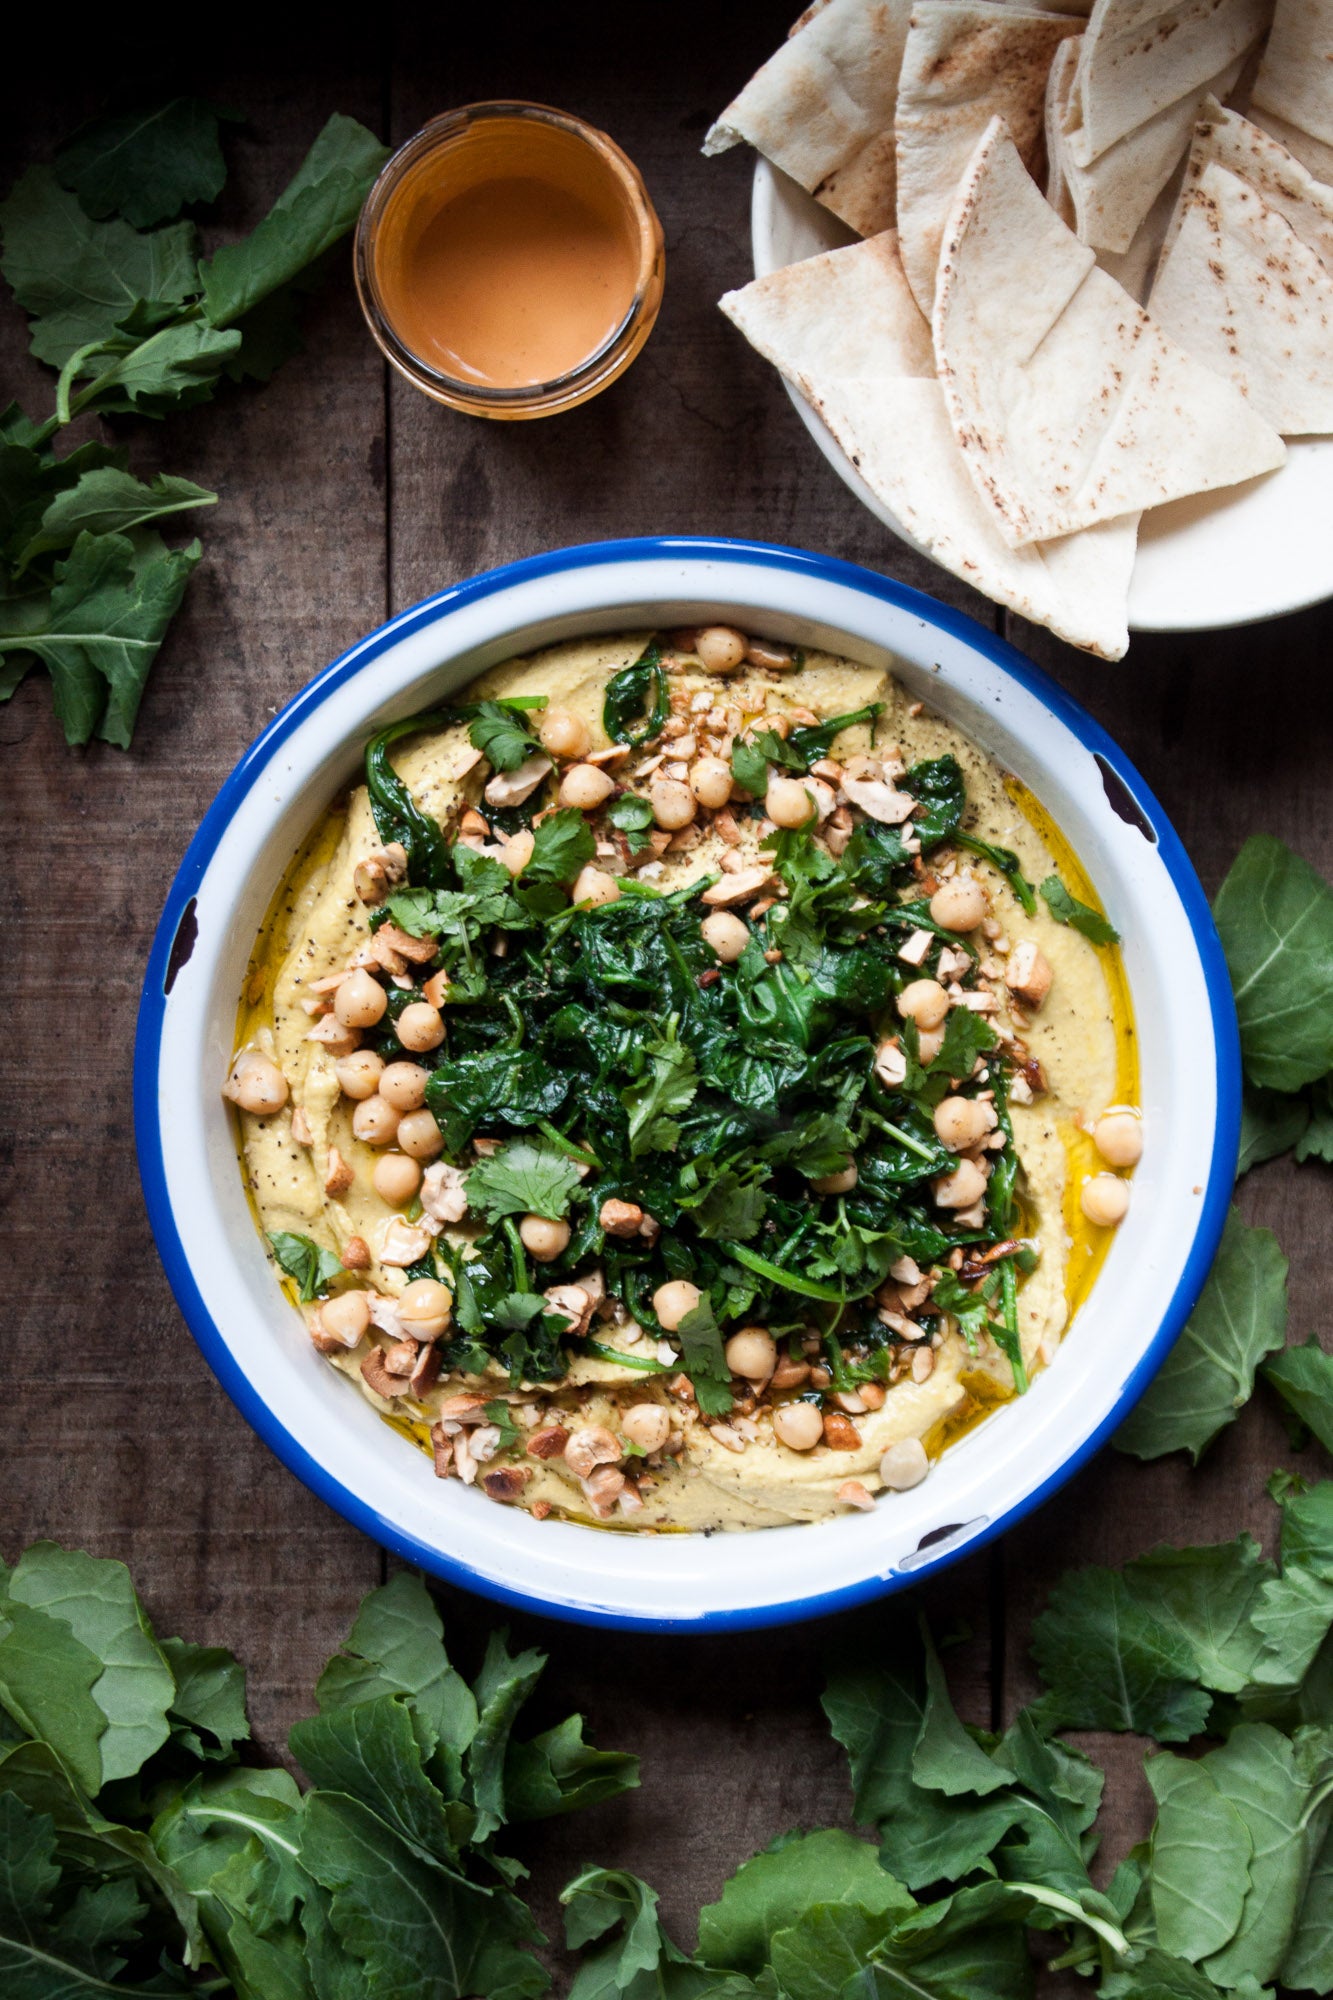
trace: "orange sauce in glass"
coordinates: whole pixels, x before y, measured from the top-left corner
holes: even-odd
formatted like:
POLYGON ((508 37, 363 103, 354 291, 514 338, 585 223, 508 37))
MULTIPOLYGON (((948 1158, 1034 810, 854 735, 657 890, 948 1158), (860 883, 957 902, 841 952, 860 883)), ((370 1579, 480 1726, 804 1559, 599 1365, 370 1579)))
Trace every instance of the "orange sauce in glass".
POLYGON ((374 247, 375 276, 385 315, 402 342, 431 369, 463 383, 506 390, 553 382, 595 355, 620 329, 634 305, 640 260, 638 226, 622 187, 595 152, 566 131, 514 118, 498 118, 473 128, 466 143, 424 158, 390 196, 374 247))

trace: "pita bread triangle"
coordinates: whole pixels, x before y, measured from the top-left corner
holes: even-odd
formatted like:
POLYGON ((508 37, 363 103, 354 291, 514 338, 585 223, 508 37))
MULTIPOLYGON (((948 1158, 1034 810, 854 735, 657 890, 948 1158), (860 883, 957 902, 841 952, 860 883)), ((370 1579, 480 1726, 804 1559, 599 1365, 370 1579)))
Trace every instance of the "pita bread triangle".
POLYGON ((1317 179, 1286 148, 1255 123, 1213 100, 1204 104, 1193 138, 1181 197, 1163 247, 1169 249, 1182 220, 1188 191, 1200 181, 1208 162, 1215 161, 1247 182, 1269 205, 1280 212, 1302 240, 1333 274, 1333 187, 1317 179))
POLYGON ((971 476, 1006 541, 1015 548, 1049 540, 1177 498, 1238 483, 1283 463, 1282 440, 1233 386, 1178 347, 1106 272, 1047 204, 1025 169, 1001 121, 995 120, 981 140, 959 187, 943 244, 933 323, 936 365, 955 433, 971 476))
POLYGON ((1084 38, 1077 81, 1080 119, 1069 145, 1078 165, 1087 166, 1118 141, 1179 100, 1200 90, 1256 42, 1268 24, 1272 0, 1217 0, 1202 6, 1198 0, 1095 0, 1084 38))
POLYGON ((722 298, 722 309, 756 349, 791 380, 829 427, 865 481, 915 543, 932 559, 995 601, 1108 660, 1121 658, 1128 645, 1127 596, 1136 543, 1137 519, 1134 515, 1061 541, 1015 549, 1007 545, 969 479, 936 379, 928 326, 915 305, 900 263, 894 231, 780 270, 722 298))
MULTIPOLYGON (((1277 0, 1271 30, 1253 87, 1252 104, 1258 113, 1269 113, 1327 148, 1333 148, 1333 0, 1277 0)), ((1291 148, 1302 156, 1298 145, 1291 148)))
POLYGON ((932 311, 940 242, 955 188, 979 137, 992 116, 1003 116, 1027 165, 1034 166, 1042 151, 1047 74, 1060 42, 1079 33, 1083 23, 1076 17, 988 0, 917 0, 904 50, 895 117, 898 230, 903 266, 919 306, 927 316, 932 311))
POLYGON ((862 235, 872 233, 894 221, 894 165, 893 120, 899 70, 911 12, 911 0, 822 0, 799 18, 786 40, 729 105, 706 135, 703 151, 712 156, 746 140, 862 235))
POLYGON ((1161 325, 1188 350, 1235 384, 1253 408, 1286 436, 1333 431, 1333 275, 1282 215, 1247 182, 1213 159, 1185 192, 1178 231, 1160 266, 1151 296, 1151 310, 1161 325))

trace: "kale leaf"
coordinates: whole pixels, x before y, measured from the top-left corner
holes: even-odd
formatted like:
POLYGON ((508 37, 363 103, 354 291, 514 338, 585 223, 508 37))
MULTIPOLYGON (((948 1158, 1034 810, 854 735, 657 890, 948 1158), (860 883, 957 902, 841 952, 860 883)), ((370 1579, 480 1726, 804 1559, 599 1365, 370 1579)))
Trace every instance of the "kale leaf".
POLYGON ((636 661, 609 678, 604 696, 603 723, 607 735, 612 741, 637 746, 660 734, 670 712, 666 676, 658 643, 652 639, 636 661))

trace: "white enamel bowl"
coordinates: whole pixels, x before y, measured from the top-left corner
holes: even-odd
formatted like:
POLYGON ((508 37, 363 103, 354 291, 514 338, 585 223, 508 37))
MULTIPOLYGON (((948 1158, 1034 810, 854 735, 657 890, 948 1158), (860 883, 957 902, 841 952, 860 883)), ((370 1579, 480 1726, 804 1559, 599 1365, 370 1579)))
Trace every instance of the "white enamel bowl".
POLYGON ((168 1277, 199 1345, 246 1418, 288 1466, 342 1515, 426 1570, 506 1602, 588 1623, 656 1629, 740 1627, 808 1618, 896 1588, 990 1539, 1056 1489, 1107 1437, 1145 1388, 1190 1310, 1216 1249, 1233 1179, 1239 1128, 1239 1049, 1225 968, 1201 890, 1179 842, 1137 774, 1099 727, 1021 655, 971 621, 898 584, 833 559, 746 543, 660 539, 608 543, 532 558, 441 592, 362 641, 311 683, 269 726, 224 784, 178 871, 152 950, 138 1028, 134 1116, 148 1208, 168 1277), (337 791, 357 776, 365 739, 392 719, 429 708, 484 669, 510 656, 588 631, 691 624, 706 616, 894 668, 906 686, 988 748, 1044 801, 1074 845, 1122 934, 1139 1033, 1147 1143, 1128 1219, 1055 1361, 1022 1401, 1000 1410, 947 1453, 922 1486, 852 1518, 755 1533, 638 1538, 527 1517, 434 1472, 310 1346, 302 1321, 278 1286, 248 1208, 220 1086, 232 1050, 237 998, 254 935, 291 855, 337 791))
MULTIPOLYGON (((1129 594, 1129 626, 1140 631, 1192 631, 1253 623, 1324 601, 1333 593, 1333 438, 1311 438, 1289 442, 1287 460, 1276 472, 1221 491, 1185 499, 1151 511, 1143 519, 1129 594)), ((761 158, 756 164, 751 213, 753 258, 757 277, 859 239, 790 178, 761 158)), ((787 390, 808 431, 833 469, 862 503, 903 542, 927 555, 867 485, 826 426, 790 383, 787 390)))

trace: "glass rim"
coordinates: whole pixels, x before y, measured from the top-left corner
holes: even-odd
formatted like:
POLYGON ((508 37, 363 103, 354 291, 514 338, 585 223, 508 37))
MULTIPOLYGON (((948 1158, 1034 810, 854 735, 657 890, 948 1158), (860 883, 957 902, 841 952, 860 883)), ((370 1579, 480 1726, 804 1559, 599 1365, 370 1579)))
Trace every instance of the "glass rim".
POLYGON ((574 115, 531 100, 478 101, 433 117, 391 155, 374 182, 360 213, 354 241, 354 278, 364 316, 380 349, 404 377, 428 394, 455 407, 521 412, 535 406, 579 399, 603 383, 601 378, 622 363, 622 352, 657 291, 660 298, 661 226, 639 170, 611 136, 574 115), (503 386, 478 384, 436 368, 403 339, 388 313, 375 274, 374 244, 389 205, 413 165, 475 124, 504 119, 527 120, 565 132, 596 153, 618 183, 636 227, 639 252, 634 294, 623 317, 597 347, 569 370, 538 383, 503 386))

